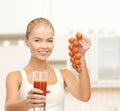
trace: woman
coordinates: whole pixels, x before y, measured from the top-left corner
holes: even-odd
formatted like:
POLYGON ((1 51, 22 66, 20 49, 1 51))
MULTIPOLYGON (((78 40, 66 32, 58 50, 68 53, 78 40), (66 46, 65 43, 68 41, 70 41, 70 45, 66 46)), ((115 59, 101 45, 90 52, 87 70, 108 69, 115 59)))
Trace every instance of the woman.
POLYGON ((47 64, 47 59, 50 55, 53 49, 54 45, 54 29, 50 21, 44 18, 36 18, 29 23, 27 27, 26 33, 26 37, 25 42, 31 53, 31 57, 29 62, 25 67, 20 70, 10 72, 7 77, 6 80, 6 100, 5 107, 6 111, 33 111, 34 107, 42 107, 44 102, 46 102, 46 111, 64 111, 64 88, 67 87, 73 96, 82 101, 88 101, 90 97, 91 93, 90 82, 88 73, 86 65, 85 56, 84 56, 86 51, 90 48, 91 43, 90 43, 89 39, 83 36, 83 39, 79 41, 81 45, 79 49, 79 50, 81 54, 82 55, 80 60, 82 72, 78 73, 79 77, 78 76, 79 79, 77 80, 73 73, 68 69, 57 69, 47 64), (47 95, 46 97, 42 95, 39 95, 43 92, 39 89, 33 88, 32 75, 33 70, 34 71, 45 71, 49 72, 48 78, 47 95))

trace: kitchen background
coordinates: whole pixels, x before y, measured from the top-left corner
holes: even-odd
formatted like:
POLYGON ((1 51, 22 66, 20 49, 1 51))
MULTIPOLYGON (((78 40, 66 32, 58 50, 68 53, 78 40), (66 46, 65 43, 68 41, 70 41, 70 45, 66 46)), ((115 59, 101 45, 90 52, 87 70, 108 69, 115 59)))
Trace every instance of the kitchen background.
MULTIPOLYGON (((74 36, 77 31, 81 32, 89 37, 92 43, 90 50, 86 54, 87 64, 89 71, 92 89, 92 94, 91 99, 87 102, 83 102, 76 100, 66 89, 65 107, 65 111, 120 111, 120 51, 120 21, 119 11, 120 9, 119 4, 119 0, 58 0, 14 0, 0 0, 0 15, 1 13, 0 22, 0 82, 1 80, 0 89, 0 107, 1 111, 4 111, 5 89, 5 80, 7 75, 10 71, 18 69, 24 66, 28 61, 30 56, 29 49, 25 46, 24 41, 26 26, 31 19, 38 17, 45 17, 49 19, 53 24, 55 28, 56 33, 55 34, 55 47, 52 54, 49 59, 49 64, 59 68, 64 68, 68 67, 70 70, 75 71, 71 67, 69 60, 68 51, 68 41, 69 37, 74 36)), ((74 76, 77 76, 76 71, 74 76)))

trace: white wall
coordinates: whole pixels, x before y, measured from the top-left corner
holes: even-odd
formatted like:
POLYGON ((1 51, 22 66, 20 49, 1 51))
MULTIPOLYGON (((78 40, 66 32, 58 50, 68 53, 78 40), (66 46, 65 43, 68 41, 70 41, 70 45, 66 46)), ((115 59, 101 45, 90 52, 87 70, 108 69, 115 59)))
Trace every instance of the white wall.
POLYGON ((49 7, 47 6, 49 3, 49 1, 43 0, 22 0, 18 1, 14 0, 1 0, 0 3, 0 14, 1 16, 0 25, 1 23, 0 28, 0 33, 25 33, 26 27, 26 26, 30 20, 37 17, 41 17, 41 16, 45 17, 49 16, 49 7))
POLYGON ((68 1, 70 0, 58 0, 60 1, 52 0, 4 0, 0 0, 0 14, 1 18, 0 23, 0 33, 24 33, 26 28, 27 23, 32 19, 41 16, 49 18, 52 21, 56 28, 57 33, 69 32, 71 30, 80 30, 81 28, 88 29, 92 29, 96 30, 101 29, 117 29, 119 32, 120 23, 119 21, 120 17, 118 13, 120 9, 119 4, 119 0, 74 0, 68 1))

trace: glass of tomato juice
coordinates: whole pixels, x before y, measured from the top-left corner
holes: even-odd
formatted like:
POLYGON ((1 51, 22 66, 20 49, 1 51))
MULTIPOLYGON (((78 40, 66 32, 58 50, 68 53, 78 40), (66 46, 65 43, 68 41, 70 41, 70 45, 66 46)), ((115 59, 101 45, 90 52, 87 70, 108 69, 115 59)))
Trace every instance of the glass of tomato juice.
MULTIPOLYGON (((39 88, 37 89, 43 90, 43 91, 42 95, 46 96, 47 86, 48 72, 39 72, 35 71, 37 72, 33 72, 33 84, 34 88, 39 88)), ((44 106, 39 108, 36 107, 34 110, 35 111, 45 111, 46 109, 46 103, 44 103, 44 106)))

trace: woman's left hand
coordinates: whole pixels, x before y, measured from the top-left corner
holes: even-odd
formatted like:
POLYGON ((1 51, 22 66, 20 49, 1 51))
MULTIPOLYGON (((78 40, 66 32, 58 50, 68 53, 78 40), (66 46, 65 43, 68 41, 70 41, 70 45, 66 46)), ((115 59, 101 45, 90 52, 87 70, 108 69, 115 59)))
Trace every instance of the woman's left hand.
POLYGON ((80 46, 79 45, 79 50, 82 55, 85 55, 86 51, 90 48, 91 44, 91 41, 88 39, 90 38, 88 38, 84 36, 83 36, 81 40, 79 40, 80 46))

